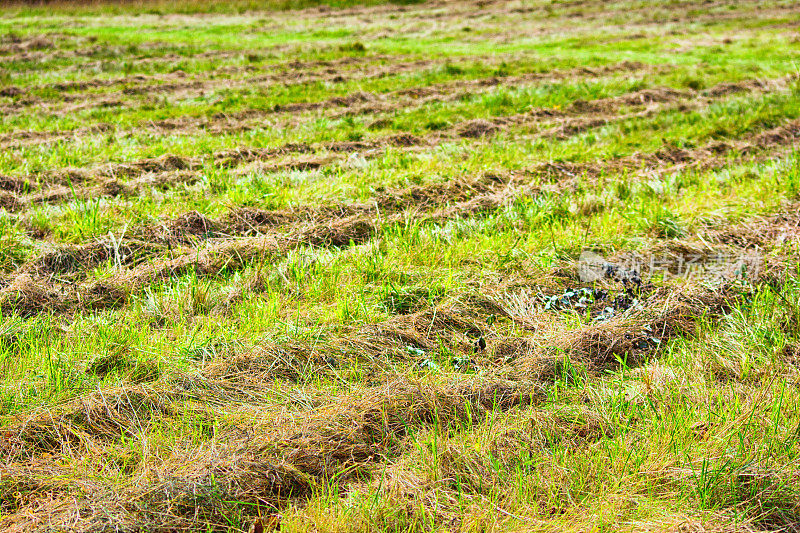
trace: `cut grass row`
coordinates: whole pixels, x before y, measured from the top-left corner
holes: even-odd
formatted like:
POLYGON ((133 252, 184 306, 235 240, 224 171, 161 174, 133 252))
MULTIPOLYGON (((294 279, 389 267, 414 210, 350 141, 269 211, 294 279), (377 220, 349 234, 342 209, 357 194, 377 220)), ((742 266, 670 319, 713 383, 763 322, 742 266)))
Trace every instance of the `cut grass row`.
MULTIPOLYGON (((648 235, 659 235, 667 231, 691 232, 690 221, 701 221, 731 207, 731 188, 710 187, 704 173, 692 171, 670 177, 660 185, 608 182, 603 191, 575 183, 575 190, 585 192, 568 199, 547 196, 531 202, 524 197, 482 220, 458 220, 432 225, 387 223, 380 241, 337 254, 302 248, 276 263, 277 269, 262 257, 243 261, 237 274, 230 261, 241 262, 243 257, 220 258, 223 270, 205 280, 201 272, 188 272, 175 281, 151 288, 132 301, 139 320, 157 325, 141 346, 148 346, 161 324, 169 324, 169 330, 199 327, 209 334, 220 328, 239 339, 254 335, 251 322, 240 323, 247 328, 234 335, 243 316, 259 317, 254 323, 284 325, 302 316, 302 324, 373 321, 386 316, 381 310, 380 295, 394 285, 441 288, 446 292, 470 282, 472 275, 481 279, 528 268, 527 261, 547 263, 553 259, 534 252, 544 246, 553 246, 556 256, 573 256, 585 245, 586 226, 596 228, 593 241, 613 250, 626 249, 648 235), (517 233, 546 224, 551 232, 520 242, 517 233), (456 278, 443 272, 443 279, 431 266, 432 257, 462 275, 456 278), (667 199, 678 192, 684 200, 673 205, 667 199), (200 319, 194 318, 218 315, 223 321, 200 319), (632 202, 639 206, 634 212, 623 207, 632 202), (478 258, 471 250, 483 250, 478 258), (261 272, 274 272, 266 279, 261 272), (380 278, 388 281, 375 285, 380 278), (628 228, 620 234, 617 228, 628 228)), ((765 209, 782 209, 769 202, 775 191, 773 182, 756 178, 765 172, 796 175, 797 163, 793 156, 784 162, 756 164, 753 171, 737 170, 738 179, 730 176, 730 169, 720 169, 711 175, 735 180, 735 190, 750 199, 761 198, 765 209)), ((797 195, 798 178, 783 180, 784 195, 797 195)), ((109 265, 111 276, 117 276, 113 260, 109 265)), ((129 331, 149 331, 136 325, 129 331)), ((192 335, 192 342, 202 343, 192 335)), ((247 243, 233 244, 245 248, 247 243)))
MULTIPOLYGON (((592 163, 592 156, 600 160, 606 157, 622 158, 642 149, 663 152, 660 157, 690 158, 684 147, 707 143, 710 137, 716 142, 750 136, 762 128, 768 128, 796 115, 792 95, 771 94, 766 96, 731 97, 728 104, 717 104, 695 113, 665 111, 650 119, 628 119, 616 127, 607 125, 582 133, 578 130, 570 143, 559 140, 540 140, 521 150, 519 146, 500 141, 513 136, 513 129, 509 129, 491 144, 479 143, 491 149, 465 163, 460 155, 469 145, 457 149, 448 157, 452 163, 440 157, 436 169, 436 175, 468 175, 486 165, 501 163, 512 171, 525 170, 511 161, 527 161, 549 152, 551 157, 578 163, 592 163), (665 151, 658 141, 647 138, 648 132, 658 129, 673 147, 665 151), (762 111, 748 114, 749 124, 737 118, 742 110, 757 107, 762 111), (563 146, 575 146, 565 154, 552 154, 553 146, 563 146), (643 147, 641 143, 646 140, 653 147, 643 147)), ((7 239, 22 239, 31 226, 44 235, 52 234, 52 228, 58 227, 56 238, 63 242, 79 242, 102 235, 116 228, 107 210, 115 211, 114 205, 91 199, 107 190, 113 195, 123 193, 129 185, 124 180, 116 186, 61 186, 44 193, 58 202, 88 195, 86 199, 60 207, 33 207, 23 220, 7 223, 7 239), (93 222, 101 225, 93 229, 86 224, 93 222), (87 209, 95 214, 87 219, 87 209)), ((199 202, 181 203, 180 196, 191 198, 197 188, 177 189, 171 195, 173 208, 207 211, 210 205, 241 205, 241 199, 250 198, 259 189, 274 196, 270 202, 255 205, 266 209, 284 208, 299 204, 319 204, 321 199, 313 181, 309 189, 294 189, 283 202, 277 202, 275 183, 282 175, 280 171, 272 177, 258 166, 248 175, 231 180, 230 171, 212 167, 200 168, 198 177, 165 174, 164 183, 199 182, 200 186, 214 191, 215 195, 199 202)), ((362 168, 349 168, 348 160, 334 159, 315 172, 327 177, 342 180, 342 186, 357 185, 368 172, 375 177, 375 171, 387 171, 396 175, 399 163, 406 167, 421 157, 391 150, 362 168)), ((140 198, 135 205, 136 216, 143 221, 161 212, 161 200, 156 195, 149 203, 140 198)), ((370 191, 382 182, 373 178, 371 186, 354 196, 354 201, 370 201, 370 191)), ((132 224, 131 210, 124 213, 125 220, 116 227, 132 224)), ((734 141, 733 147, 717 146, 716 151, 722 153, 732 149, 740 149, 734 141)), ((141 183, 147 187, 151 180, 145 175, 141 183)), ((132 194, 137 194, 134 182, 130 182, 132 194)), ((397 182, 383 180, 388 185, 397 187, 397 182)), ((10 199, 15 193, 3 193, 10 199)), ((787 141, 793 134, 787 130, 787 141)), ((154 161, 153 165, 157 166, 165 163, 154 161)), ((251 199, 244 205, 254 205, 251 199)))
MULTIPOLYGON (((343 393, 347 401, 293 415, 293 426, 272 434, 268 428, 271 423, 281 427, 281 415, 273 423, 262 417, 257 431, 267 439, 254 441, 247 437, 239 443, 227 432, 238 433, 237 413, 229 411, 217 422, 205 421, 214 428, 212 439, 224 438, 229 444, 213 456, 207 456, 206 439, 197 434, 199 421, 204 419, 201 402, 188 427, 178 425, 179 431, 188 431, 189 442, 183 441, 177 450, 164 447, 166 442, 151 448, 149 454, 167 453, 161 460, 165 470, 154 487, 146 488, 143 495, 132 495, 133 501, 141 501, 143 506, 120 506, 121 517, 147 523, 149 513, 157 513, 168 526, 185 526, 185 519, 199 519, 212 523, 235 520, 237 505, 252 505, 282 509, 287 499, 312 498, 310 510, 315 509, 314 500, 325 499, 354 481, 377 478, 381 460, 403 457, 404 461, 391 463, 392 470, 413 467, 414 445, 430 427, 445 444, 443 468, 455 475, 454 484, 441 487, 460 495, 483 494, 489 498, 497 498, 495 505, 519 517, 517 505, 524 509, 527 504, 553 503, 552 498, 523 492, 518 502, 508 499, 515 493, 507 490, 493 492, 509 481, 509 469, 522 457, 529 457, 531 442, 494 458, 487 476, 469 476, 480 463, 449 462, 463 457, 463 451, 447 459, 453 444, 458 451, 471 442, 476 432, 475 424, 483 419, 492 426, 500 420, 507 419, 502 411, 535 400, 537 407, 544 398, 537 392, 532 393, 525 383, 484 385, 450 385, 436 381, 422 386, 356 389, 352 394, 343 393), (176 504, 198 491, 206 502, 199 507, 198 499, 188 509, 176 504), (270 458, 269 454, 279 454, 284 459, 270 458), (183 472, 177 477, 166 472, 183 472), (194 514, 183 515, 180 508, 194 514)), ((21 427, 20 440, 11 439, 6 450, 18 459, 52 445, 62 446, 60 452, 79 457, 109 449, 109 445, 126 434, 138 441, 148 433, 151 444, 174 437, 175 425, 170 438, 163 430, 166 419, 176 417, 164 401, 170 397, 162 392, 132 389, 88 398, 67 408, 65 415, 46 414, 42 421, 31 419, 21 427), (74 415, 68 409, 77 409, 74 415)), ((612 447, 616 437, 637 434, 645 420, 651 421, 646 428, 653 430, 652 421, 663 420, 656 406, 667 399, 659 393, 679 378, 673 373, 643 380, 641 395, 625 400, 625 395, 617 397, 623 405, 605 404, 599 396, 596 404, 591 400, 593 391, 603 386, 604 379, 590 381, 569 372, 552 376, 556 379, 548 409, 533 411, 536 422, 534 428, 546 446, 563 450, 559 455, 574 468, 584 445, 602 442, 612 447), (573 432, 565 431, 568 420, 548 426, 545 412, 572 398, 573 392, 589 396, 588 404, 596 410, 605 405, 604 415, 587 420, 581 416, 595 416, 587 406, 577 412, 567 403, 573 418, 573 432)), ((84 498, 95 498, 104 493, 103 486, 115 482, 114 468, 130 469, 155 459, 136 456, 116 459, 105 452, 104 470, 95 474, 84 498)), ((678 485, 679 494, 703 510, 720 503, 725 486, 714 483, 697 492, 687 484, 678 485)), ((789 490, 777 497, 772 504, 778 509, 790 502, 794 493, 789 489, 791 474, 780 469, 771 471, 768 484, 752 489, 759 497, 772 493, 776 483, 789 490)), ((44 471, 12 469, 9 483, 27 482, 37 490, 53 490, 42 477, 44 471)), ((691 424, 691 431, 701 443, 711 435, 725 435, 718 423, 724 416, 702 425, 691 424)), ((645 461, 652 461, 656 450, 665 454, 659 438, 630 465, 631 473, 640 472, 645 461)), ((197 383, 197 388, 184 384, 185 396, 204 400, 202 391, 210 388, 211 398, 226 391, 213 390, 213 381, 197 383)), ((758 521, 764 508, 747 508, 747 500, 728 496, 727 506, 743 504, 743 515, 758 521)), ((754 297, 774 313, 776 306, 785 311, 775 294, 768 289, 754 297)), ((672 496, 676 487, 672 485, 670 490, 655 486, 648 494, 658 497, 672 496)), ((779 406, 772 405, 773 414, 780 411, 783 401, 796 402, 794 396, 782 395, 779 406)), ((668 450, 666 457, 673 461, 681 456, 681 447, 668 450)), ((239 406, 242 413, 252 416, 252 409, 265 400, 259 398, 259 404, 239 406)), ((618 470, 605 463, 598 471, 619 476, 618 470)), ((568 493, 581 500, 581 493, 571 482, 568 493)), ((718 359, 710 368, 712 372, 725 372, 718 359)), ((671 467, 651 471, 656 476, 668 475, 671 467)), ((782 438, 792 422, 780 424, 782 438)), ((509 428, 500 422, 498 429, 507 437, 509 428)), ((693 321, 697 308, 689 311, 686 319, 693 321)), ((777 434, 779 421, 786 418, 777 416, 773 432, 777 434)), ((737 473, 746 467, 746 461, 733 468, 737 473)), ((439 450, 433 448, 434 462, 438 461, 439 450)), ((60 471, 62 477, 69 477, 68 468, 60 471)), ((769 370, 760 369, 761 375, 769 375, 769 370)), ((442 472, 436 467, 433 474, 441 476, 442 472)), ((782 368, 782 361, 776 360, 776 368, 782 368)), ((264 382, 257 382, 259 390, 264 388, 264 382)), ((270 410, 260 416, 274 416, 270 410)), ((419 464, 412 468, 419 476, 419 464)), ((695 409, 690 401, 684 408, 695 409)), ((625 380, 624 374, 613 379, 625 380)), ((785 329, 788 336, 797 334, 785 329)), ((521 413, 516 409, 511 418, 521 413)), ((630 386, 638 383, 635 377, 630 386)))

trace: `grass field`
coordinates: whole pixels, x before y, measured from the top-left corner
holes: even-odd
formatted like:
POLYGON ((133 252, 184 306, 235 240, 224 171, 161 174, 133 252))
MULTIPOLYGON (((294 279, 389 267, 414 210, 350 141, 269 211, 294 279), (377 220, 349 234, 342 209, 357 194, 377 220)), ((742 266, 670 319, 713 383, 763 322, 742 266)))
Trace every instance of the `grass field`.
POLYGON ((501 0, 314 6, 311 0, 269 2, 11 5, 0 15, 0 530, 9 532, 520 531, 800 532, 800 94, 800 5, 793 1, 501 0))

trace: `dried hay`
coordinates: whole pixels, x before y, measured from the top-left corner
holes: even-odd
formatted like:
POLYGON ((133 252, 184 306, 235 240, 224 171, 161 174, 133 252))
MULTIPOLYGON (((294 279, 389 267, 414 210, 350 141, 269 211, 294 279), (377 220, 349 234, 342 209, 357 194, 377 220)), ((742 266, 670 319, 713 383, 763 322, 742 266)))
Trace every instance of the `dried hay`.
POLYGON ((123 176, 124 177, 133 177, 147 173, 159 173, 189 170, 195 170, 199 167, 199 163, 191 159, 171 154, 166 154, 157 158, 140 160, 128 163, 121 163, 108 165, 97 170, 100 176, 111 177, 123 176))
POLYGON ((486 194, 498 185, 504 184, 507 180, 494 175, 486 175, 473 179, 466 179, 448 180, 447 182, 412 186, 402 189, 377 190, 376 202, 383 210, 400 210, 412 207, 423 209, 433 206, 466 200, 477 195, 486 194))
POLYGON ((0 453, 6 461, 28 460, 43 453, 56 453, 79 456, 86 452, 102 454, 102 442, 114 442, 122 435, 135 436, 145 431, 155 417, 170 416, 175 414, 169 404, 153 390, 137 387, 100 391, 76 399, 54 410, 42 413, 34 413, 23 421, 5 428, 0 453))
POLYGON ((679 335, 691 334, 695 330, 697 318, 704 316, 718 316, 729 311, 738 295, 733 289, 712 290, 690 285, 676 292, 658 290, 643 303, 642 310, 629 313, 564 334, 562 338, 556 339, 555 346, 572 360, 583 361, 592 369, 600 370, 615 367, 623 362, 628 366, 636 366, 653 353, 658 351, 667 341, 679 335))
POLYGON ((228 384, 234 389, 239 389, 243 386, 259 387, 279 379, 287 380, 296 383, 311 375, 323 372, 331 366, 337 364, 333 357, 324 355, 313 348, 296 342, 279 345, 263 345, 244 353, 211 364, 203 372, 205 378, 222 385, 228 384))
POLYGON ((46 250, 40 257, 29 262, 21 271, 40 277, 77 273, 85 275, 92 269, 106 261, 114 260, 120 266, 134 264, 141 255, 150 255, 164 250, 163 246, 143 241, 131 239, 127 239, 119 243, 103 240, 82 245, 63 245, 46 250))
POLYGON ((295 232, 288 237, 289 242, 295 242, 299 245, 305 245, 331 247, 342 247, 365 242, 376 234, 378 227, 376 221, 359 216, 354 216, 315 225, 295 232))
POLYGON ((500 130, 500 127, 492 122, 482 119, 475 119, 463 123, 458 129, 458 135, 465 138, 479 138, 493 135, 500 130))

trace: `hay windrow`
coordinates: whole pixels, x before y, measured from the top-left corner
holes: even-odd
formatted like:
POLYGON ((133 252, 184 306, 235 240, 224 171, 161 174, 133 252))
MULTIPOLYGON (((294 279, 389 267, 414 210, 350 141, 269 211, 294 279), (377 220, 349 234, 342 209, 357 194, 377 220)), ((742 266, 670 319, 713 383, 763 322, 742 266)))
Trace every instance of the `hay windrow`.
POLYGON ((793 203, 782 208, 779 213, 736 224, 730 224, 726 227, 704 230, 704 238, 710 241, 722 243, 744 249, 761 249, 776 245, 781 246, 786 244, 795 245, 800 238, 800 218, 798 214, 799 204, 793 203))
MULTIPOLYGON (((5 200, 2 205, 9 210, 16 210, 27 205, 61 201, 74 197, 90 197, 99 193, 110 196, 133 195, 149 186, 158 187, 183 182, 190 183, 197 180, 195 173, 207 162, 202 158, 187 158, 172 153, 158 157, 129 162, 104 165, 93 170, 77 169, 48 173, 33 180, 25 178, 8 178, 18 180, 54 182, 60 186, 15 201, 5 200), (78 191, 72 192, 73 184, 85 182, 90 174, 110 180, 97 186, 84 187, 78 191), (133 179, 147 174, 154 174, 159 177, 124 183, 119 179, 133 179)), ((265 162, 262 170, 270 172, 288 169, 306 170, 328 165, 339 160, 330 156, 309 156, 280 161, 271 160, 288 154, 327 151, 334 154, 368 150, 378 150, 386 146, 413 147, 437 143, 441 133, 436 133, 424 138, 406 135, 391 135, 365 141, 323 143, 314 147, 301 143, 290 143, 275 148, 261 149, 242 148, 213 154, 209 159, 219 166, 229 168, 252 162, 265 162)), ((573 104, 572 112, 578 115, 563 118, 553 127, 542 131, 540 135, 562 137, 575 135, 586 130, 624 119, 651 115, 660 109, 659 105, 695 97, 693 105, 699 107, 704 103, 694 94, 659 88, 641 90, 620 96, 573 104), (641 111, 611 117, 622 107, 656 105, 641 111)), ((453 137, 480 138, 498 131, 506 124, 525 122, 532 117, 538 121, 537 111, 517 116, 470 120, 453 127, 453 137)), ((791 123, 757 135, 749 147, 741 149, 745 153, 789 142, 798 135, 791 123)), ((752 80, 739 84, 747 89, 760 90, 784 86, 794 78, 788 77, 770 81, 752 80)), ((689 156, 663 155, 674 163, 689 161, 689 156)), ((708 93, 717 94, 713 88, 708 93)))
MULTIPOLYGON (((148 226, 130 231, 132 235, 139 235, 146 240, 169 245, 193 242, 194 238, 210 239, 218 235, 255 235, 241 239, 222 239, 199 251, 195 249, 173 259, 138 266, 104 281, 63 288, 39 287, 30 275, 41 270, 37 263, 23 266, 15 276, 23 276, 18 283, 12 281, 0 291, 8 305, 27 316, 43 311, 61 313, 71 309, 99 309, 124 305, 129 295, 147 284, 191 271, 204 275, 215 275, 224 269, 234 270, 257 258, 268 258, 301 246, 344 247, 365 242, 379 233, 378 220, 383 225, 405 220, 405 214, 392 211, 418 205, 423 208, 460 198, 467 198, 448 207, 435 208, 417 215, 421 220, 438 222, 492 211, 526 194, 531 195, 541 191, 539 187, 517 188, 514 176, 500 177, 489 174, 476 179, 389 192, 378 191, 377 206, 384 212, 374 219, 366 215, 373 212, 369 204, 332 206, 284 212, 248 211, 233 211, 221 221, 211 220, 198 213, 188 213, 159 226, 148 226), (273 230, 281 219, 291 226, 287 234, 275 234, 273 230), (257 221, 264 221, 264 227, 256 227, 247 220, 257 221)), ((50 260, 63 256, 65 261, 77 266, 81 264, 75 257, 89 257, 87 264, 93 264, 110 254, 107 246, 92 244, 54 252, 50 260)), ((546 163, 531 171, 536 176, 558 175, 557 181, 568 183, 582 176, 594 175, 600 170, 546 163)), ((124 250, 159 252, 160 246, 149 247, 126 242, 124 250)), ((641 158, 635 157, 628 162, 635 166, 641 165, 641 158)), ((120 266, 135 264, 132 260, 126 259, 120 266)), ((125 258, 136 258, 137 253, 126 253, 125 258)), ((761 228, 760 233, 769 234, 769 229, 761 228)), ((39 263, 47 265, 48 259, 42 258, 39 263)), ((696 153, 705 153, 705 148, 699 148, 696 153)), ((663 171, 680 166, 664 167, 663 171)), ((692 164, 704 165, 700 160, 692 164)), ((787 226, 784 232, 793 230, 787 226)))
POLYGON ((148 256, 166 249, 158 244, 144 241, 127 239, 123 242, 103 241, 82 245, 73 245, 61 246, 45 252, 37 259, 27 264, 21 271, 40 277, 62 276, 66 274, 84 274, 104 262, 113 260, 119 264, 135 265, 137 255, 142 254, 148 256))
POLYGON ((175 411, 154 391, 141 388, 129 389, 107 390, 80 397, 56 409, 41 413, 34 413, 13 427, 5 428, 5 435, 0 452, 6 462, 15 462, 32 458, 42 453, 55 453, 80 456, 83 452, 102 453, 103 443, 115 441, 126 434, 134 438, 146 430, 154 417, 173 416, 175 411))
MULTIPOLYGON (((271 115, 344 108, 338 115, 348 115, 387 112, 439 101, 449 101, 459 98, 459 89, 472 89, 497 86, 502 82, 513 84, 528 84, 536 81, 568 79, 578 76, 599 77, 623 71, 654 70, 652 66, 631 62, 624 62, 597 68, 580 68, 563 71, 552 71, 545 74, 536 72, 521 75, 461 80, 408 89, 403 89, 379 95, 359 92, 343 97, 334 97, 323 101, 290 103, 263 110, 248 110, 232 113, 220 113, 205 119, 182 117, 178 119, 153 121, 138 126, 138 128, 159 133, 178 130, 187 133, 202 131, 226 132, 250 129, 271 115)), ((215 83, 209 79, 205 82, 192 81, 177 83, 163 83, 164 79, 169 79, 169 75, 157 76, 133 76, 128 78, 57 83, 52 87, 60 91, 74 91, 100 87, 112 87, 116 85, 128 85, 120 94, 126 96, 159 93, 178 93, 190 90, 198 92, 206 90, 215 83), (142 82, 158 82, 141 86, 142 82)), ((16 148, 110 131, 112 126, 103 125, 60 131, 24 131, 0 136, 0 146, 7 148, 16 148)), ((4 90, 10 93, 17 90, 13 95, 24 94, 22 89, 11 87, 4 90)), ((256 76, 258 82, 268 81, 266 76, 256 76)), ((371 61, 381 61, 380 56, 374 56, 371 61)), ((108 93, 100 93, 100 97, 108 99, 108 93)), ((313 79, 296 80, 307 84, 313 79)), ((94 102, 90 99, 89 103, 81 101, 82 107, 94 102)), ((28 105, 42 101, 30 99, 28 105)), ((342 58, 343 63, 357 58, 342 58)), ((46 89, 50 87, 37 87, 36 91, 46 89)), ((271 76, 278 82, 280 77, 271 76)), ((334 61, 329 67, 338 63, 334 61)))
MULTIPOLYGON (((349 483, 372 478, 379 465, 402 452, 406 433, 414 428, 436 425, 448 426, 492 410, 506 410, 540 401, 543 394, 530 384, 483 380, 471 380, 430 387, 420 384, 393 383, 359 392, 339 405, 326 407, 308 417, 275 428, 255 427, 250 437, 207 443, 163 464, 145 480, 126 490, 124 499, 116 509, 122 519, 184 529, 197 520, 220 524, 235 502, 257 506, 266 511, 284 508, 293 502, 302 502, 321 486, 333 483, 346 487, 349 483)), ((18 437, 7 450, 19 458, 21 453, 37 453, 42 448, 57 453, 82 453, 103 454, 103 446, 114 431, 146 429, 150 416, 176 416, 162 406, 152 403, 152 392, 144 397, 129 391, 103 400, 96 397, 76 400, 59 415, 21 425, 18 437)), ((86 508, 77 524, 87 524, 104 516, 103 510, 86 508)), ((109 497, 109 489, 100 484, 86 486, 87 497, 109 497)), ((16 483, 24 483, 25 473, 21 472, 12 478, 16 483)))
POLYGON ((720 316, 731 309, 739 297, 737 293, 729 293, 725 290, 710 291, 694 288, 690 288, 676 294, 654 295, 643 305, 648 312, 637 313, 629 318, 607 321, 570 334, 558 341, 559 350, 571 359, 583 362, 590 368, 599 370, 625 365, 631 367, 640 365, 645 358, 660 350, 661 346, 677 336, 689 336, 694 332, 698 317, 703 316, 711 318, 720 316))
MULTIPOLYGON (((127 512, 146 520, 165 512, 176 528, 190 519, 218 520, 226 511, 224 501, 244 501, 272 510, 305 498, 340 471, 348 475, 335 477, 340 484, 373 477, 376 465, 402 452, 404 439, 410 428, 431 425, 450 425, 493 409, 506 410, 540 401, 544 394, 539 381, 553 379, 560 370, 555 365, 549 375, 530 371, 531 364, 541 364, 541 350, 523 340, 498 339, 496 356, 509 348, 517 355, 524 345, 527 354, 517 358, 512 379, 499 381, 464 379, 440 389, 400 381, 362 390, 336 404, 319 408, 275 434, 274 429, 255 427, 255 437, 229 441, 211 458, 197 460, 191 452, 186 456, 191 462, 164 466, 181 472, 181 476, 159 474, 158 480, 131 495, 127 512), (223 498, 211 498, 212 479, 219 479, 214 494, 223 498)), ((9 441, 5 452, 17 458, 43 450, 60 453, 102 453, 105 441, 118 433, 144 430, 152 416, 174 416, 173 410, 162 402, 163 393, 137 390, 98 394, 72 402, 58 413, 31 419, 22 424, 18 439, 9 441)), ((724 291, 689 289, 676 295, 668 291, 656 292, 645 316, 621 322, 588 327, 560 340, 566 354, 579 361, 586 361, 591 371, 605 369, 615 355, 625 355, 632 365, 641 339, 630 335, 646 323, 665 341, 674 336, 690 334, 698 314, 724 312, 732 302, 724 291)), ((237 384, 229 389, 217 388, 215 394, 234 394, 242 386, 255 387, 274 378, 295 379, 276 366, 277 360, 308 356, 300 345, 248 353, 209 368, 207 377, 219 383, 237 384)), ((427 311, 401 320, 409 329, 416 330, 423 340, 427 334, 439 337, 456 333, 485 334, 464 318, 442 311, 427 311)), ((377 337, 407 344, 410 337, 399 334, 401 323, 373 330, 377 337)), ((598 432, 608 431, 589 423, 576 427, 573 438, 589 439, 598 432)), ((184 393, 176 391, 165 397, 180 398, 184 393)))

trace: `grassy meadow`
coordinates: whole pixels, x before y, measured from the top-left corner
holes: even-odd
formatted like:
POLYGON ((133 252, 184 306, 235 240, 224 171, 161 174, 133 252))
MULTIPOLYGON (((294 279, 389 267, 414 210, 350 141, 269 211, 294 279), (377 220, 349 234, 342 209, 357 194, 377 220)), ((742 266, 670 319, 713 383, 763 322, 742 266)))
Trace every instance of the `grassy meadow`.
POLYGON ((188 2, 7 4, 0 15, 0 530, 11 532, 462 532, 523 531, 800 532, 800 7, 795 1, 515 0, 439 0, 403 3, 295 0, 188 2))

